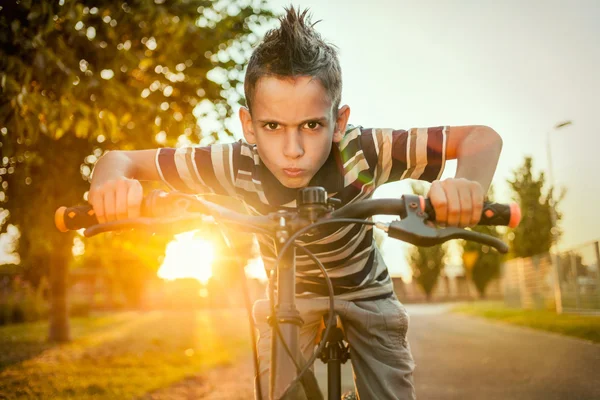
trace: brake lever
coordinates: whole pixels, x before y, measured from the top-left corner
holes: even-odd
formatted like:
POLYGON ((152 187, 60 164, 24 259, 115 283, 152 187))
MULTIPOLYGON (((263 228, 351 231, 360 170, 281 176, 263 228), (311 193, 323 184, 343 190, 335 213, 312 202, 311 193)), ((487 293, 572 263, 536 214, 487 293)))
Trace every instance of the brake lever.
POLYGON ((394 221, 389 224, 378 224, 375 226, 384 225, 383 229, 387 232, 390 237, 410 243, 414 245, 428 247, 443 243, 448 240, 453 239, 463 239, 476 242, 496 248, 499 252, 504 254, 508 252, 508 245, 499 239, 494 237, 477 232, 455 227, 441 228, 437 228, 427 225, 428 214, 422 209, 421 202, 418 195, 404 195, 404 211, 401 215, 403 219, 394 221))

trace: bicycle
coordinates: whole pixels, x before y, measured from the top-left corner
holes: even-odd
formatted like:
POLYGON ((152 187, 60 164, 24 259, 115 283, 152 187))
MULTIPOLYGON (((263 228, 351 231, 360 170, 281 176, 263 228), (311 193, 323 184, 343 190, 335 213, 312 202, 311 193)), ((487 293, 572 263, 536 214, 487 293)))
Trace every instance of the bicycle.
MULTIPOLYGON (((382 229, 391 237, 419 246, 431 246, 453 239, 472 240, 495 248, 502 253, 508 252, 508 246, 499 239, 473 231, 454 227, 438 228, 426 222, 435 220, 435 212, 430 202, 421 196, 405 195, 399 199, 368 199, 349 204, 336 210, 339 200, 328 197, 324 187, 309 187, 298 190, 297 210, 291 211, 282 210, 263 216, 251 216, 235 212, 197 196, 174 192, 153 191, 143 199, 142 217, 99 224, 91 206, 60 207, 55 213, 55 224, 62 232, 86 228, 84 235, 89 237, 105 232, 129 229, 142 229, 156 233, 176 233, 196 229, 203 224, 216 222, 234 226, 248 232, 271 235, 276 239, 277 249, 276 267, 269 274, 270 323, 272 327, 271 344, 271 370, 268 399, 324 399, 310 368, 318 356, 328 365, 328 399, 341 399, 341 366, 350 356, 350 350, 335 320, 333 286, 325 268, 315 255, 294 241, 302 235, 327 224, 370 224, 382 229), (299 332, 302 320, 295 304, 295 250, 303 251, 321 270, 329 291, 329 308, 322 337, 313 354, 303 365, 299 364, 300 357, 299 332), (402 219, 388 223, 374 222, 366 219, 374 215, 396 215, 402 219), (277 295, 275 295, 275 279, 277 279, 277 295), (170 217, 176 209, 178 216, 170 217)), ((485 203, 480 224, 517 226, 520 220, 520 211, 517 204, 485 203)), ((255 373, 258 374, 256 342, 253 335, 255 373)), ((263 395, 258 384, 259 399, 263 395)))

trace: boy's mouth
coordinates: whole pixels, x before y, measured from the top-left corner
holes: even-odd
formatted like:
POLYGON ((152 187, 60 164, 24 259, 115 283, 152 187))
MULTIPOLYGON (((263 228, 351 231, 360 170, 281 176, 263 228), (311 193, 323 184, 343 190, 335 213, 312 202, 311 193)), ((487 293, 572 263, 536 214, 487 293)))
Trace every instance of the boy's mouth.
POLYGON ((295 168, 284 168, 283 170, 286 175, 290 177, 297 177, 303 174, 304 172, 304 170, 303 169, 295 168))

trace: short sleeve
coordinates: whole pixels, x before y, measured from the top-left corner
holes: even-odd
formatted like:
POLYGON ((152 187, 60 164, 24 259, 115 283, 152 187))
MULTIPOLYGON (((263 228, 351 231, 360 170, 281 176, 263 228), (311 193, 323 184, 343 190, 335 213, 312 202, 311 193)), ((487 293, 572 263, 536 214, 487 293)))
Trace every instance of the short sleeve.
POLYGON ((447 127, 414 128, 407 130, 375 129, 369 130, 372 136, 373 146, 377 154, 377 166, 375 170, 377 185, 409 178, 431 182, 441 177, 445 164, 446 142, 447 127))
POLYGON ((156 160, 156 167, 163 182, 173 190, 191 194, 212 193, 222 195, 235 195, 234 185, 236 173, 236 165, 240 150, 240 142, 235 143, 221 144, 202 147, 189 146, 177 148, 162 148, 157 151, 156 160))

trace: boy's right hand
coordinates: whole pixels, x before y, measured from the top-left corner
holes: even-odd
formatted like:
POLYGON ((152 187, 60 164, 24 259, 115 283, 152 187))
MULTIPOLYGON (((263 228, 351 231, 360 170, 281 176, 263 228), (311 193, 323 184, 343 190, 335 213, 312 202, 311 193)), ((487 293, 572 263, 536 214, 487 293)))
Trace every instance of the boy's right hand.
POLYGON ((135 179, 123 178, 114 180, 110 180, 96 186, 92 185, 88 195, 88 201, 92 206, 99 222, 102 223, 118 220, 139 217, 140 215, 143 193, 142 187, 139 181, 135 179))

